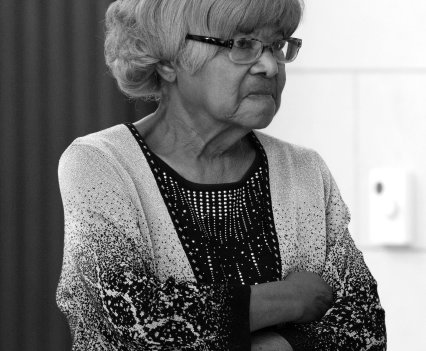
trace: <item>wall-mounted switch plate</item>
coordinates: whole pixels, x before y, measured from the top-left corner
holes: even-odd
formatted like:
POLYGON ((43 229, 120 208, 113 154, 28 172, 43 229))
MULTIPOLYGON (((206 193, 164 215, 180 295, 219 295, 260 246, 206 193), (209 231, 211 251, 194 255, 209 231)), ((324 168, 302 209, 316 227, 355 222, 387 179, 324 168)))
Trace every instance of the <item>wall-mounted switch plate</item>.
POLYGON ((412 240, 412 210, 410 204, 411 197, 410 192, 410 181, 409 176, 406 170, 398 168, 375 168, 370 171, 369 178, 369 240, 373 245, 406 246, 410 244, 412 240))

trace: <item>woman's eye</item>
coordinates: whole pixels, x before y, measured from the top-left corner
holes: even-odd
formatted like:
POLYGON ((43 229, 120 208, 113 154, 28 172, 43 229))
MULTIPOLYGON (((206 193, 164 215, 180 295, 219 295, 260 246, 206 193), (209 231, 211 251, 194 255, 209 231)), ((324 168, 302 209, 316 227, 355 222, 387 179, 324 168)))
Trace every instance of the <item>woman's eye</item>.
POLYGON ((247 40, 249 39, 240 38, 242 39, 237 39, 234 44, 237 47, 243 49, 248 49, 252 48, 252 40, 247 40))
POLYGON ((282 40, 274 42, 272 46, 274 50, 278 51, 283 49, 286 43, 286 41, 282 40))

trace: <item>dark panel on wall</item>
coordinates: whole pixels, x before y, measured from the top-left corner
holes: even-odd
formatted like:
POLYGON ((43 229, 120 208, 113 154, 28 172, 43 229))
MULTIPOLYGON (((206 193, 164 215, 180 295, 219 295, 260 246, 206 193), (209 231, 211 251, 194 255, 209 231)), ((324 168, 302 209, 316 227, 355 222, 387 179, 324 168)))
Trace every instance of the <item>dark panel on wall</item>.
MULTIPOLYGON (((74 138, 126 121, 137 120, 135 106, 120 94, 104 63, 103 52, 103 19, 105 11, 110 1, 64 0, 0 0, 0 194, 0 350, 15 351, 47 351, 70 350, 70 336, 65 320, 55 305, 55 292, 61 268, 63 244, 63 212, 57 181, 57 166, 60 155, 74 138)), ((141 105, 137 107, 143 114, 153 109, 155 105, 141 105)))

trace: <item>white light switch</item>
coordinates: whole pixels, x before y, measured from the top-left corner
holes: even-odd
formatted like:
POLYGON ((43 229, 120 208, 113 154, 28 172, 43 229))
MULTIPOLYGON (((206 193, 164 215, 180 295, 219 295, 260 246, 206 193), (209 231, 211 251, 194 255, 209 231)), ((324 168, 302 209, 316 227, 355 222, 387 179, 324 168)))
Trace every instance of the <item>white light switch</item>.
POLYGON ((410 184, 409 177, 406 170, 398 168, 377 168, 370 171, 369 180, 369 235, 371 243, 377 245, 404 246, 409 245, 411 241, 411 231, 412 213, 410 203, 410 184))

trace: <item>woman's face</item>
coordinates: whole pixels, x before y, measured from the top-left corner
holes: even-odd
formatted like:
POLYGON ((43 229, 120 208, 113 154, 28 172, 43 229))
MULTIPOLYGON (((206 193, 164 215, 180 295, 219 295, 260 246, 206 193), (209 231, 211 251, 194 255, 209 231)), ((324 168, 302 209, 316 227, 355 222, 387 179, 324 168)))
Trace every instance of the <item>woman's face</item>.
MULTIPOLYGON (((269 50, 265 50, 256 63, 248 64, 235 64, 229 58, 227 49, 221 51, 198 72, 194 75, 180 71, 177 76, 177 86, 183 105, 194 118, 202 119, 204 128, 225 128, 230 126, 243 128, 248 130, 265 128, 269 124, 279 108, 281 100, 281 94, 286 81, 285 66, 277 64, 276 60, 269 50)), ((255 38, 267 43, 283 37, 271 27, 265 27, 243 37, 255 38)))

